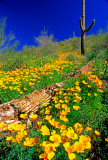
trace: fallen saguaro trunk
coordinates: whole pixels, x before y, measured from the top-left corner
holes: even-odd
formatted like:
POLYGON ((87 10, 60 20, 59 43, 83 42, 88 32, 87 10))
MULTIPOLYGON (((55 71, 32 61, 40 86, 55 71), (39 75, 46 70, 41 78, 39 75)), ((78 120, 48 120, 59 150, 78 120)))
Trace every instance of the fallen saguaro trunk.
MULTIPOLYGON (((19 116, 22 113, 26 113, 30 116, 32 113, 36 113, 42 106, 42 103, 47 102, 45 103, 50 102, 51 99, 54 94, 54 89, 57 88, 62 88, 63 86, 63 82, 59 82, 61 83, 57 83, 47 86, 46 88, 42 89, 39 91, 35 91, 28 95, 29 96, 21 97, 20 99, 16 99, 6 103, 2 104, 0 104, 0 123, 3 122, 5 122, 7 124, 15 122, 17 123, 21 123, 19 116)), ((70 77, 77 77, 81 74, 88 74, 89 71, 92 71, 92 67, 94 63, 95 62, 91 60, 83 66, 82 66, 80 70, 77 70, 75 74, 71 72, 63 76, 70 77)), ((30 124, 30 120, 28 119, 27 123, 28 125, 30 124)))
POLYGON ((46 102, 44 103, 50 102, 51 99, 55 92, 54 91, 55 88, 61 88, 63 87, 63 83, 57 83, 50 85, 45 88, 40 90, 41 91, 37 91, 37 90, 28 95, 24 97, 18 98, 20 99, 15 99, 9 102, 3 103, 5 104, 0 104, 0 123, 3 122, 7 124, 15 122, 18 123, 22 123, 19 120, 19 115, 22 113, 27 113, 29 116, 32 112, 33 113, 35 114, 41 107, 42 109, 42 103, 46 102))

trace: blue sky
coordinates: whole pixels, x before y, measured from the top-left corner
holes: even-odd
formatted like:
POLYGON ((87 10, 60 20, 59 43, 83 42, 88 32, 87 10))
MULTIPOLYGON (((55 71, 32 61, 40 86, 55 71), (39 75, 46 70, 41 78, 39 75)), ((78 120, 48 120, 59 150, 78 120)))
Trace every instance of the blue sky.
MULTIPOLYGON (((45 26, 47 30, 48 28, 48 33, 54 35, 55 39, 59 41, 70 38, 70 35, 72 38, 74 32, 77 37, 80 37, 80 34, 79 19, 81 16, 81 8, 82 0, 0 0, 0 17, 7 17, 7 20, 6 33, 8 33, 12 30, 15 35, 16 39, 20 41, 20 45, 18 48, 22 50, 23 46, 27 44, 27 46, 36 45, 35 41, 35 37, 38 37, 40 33, 43 29, 45 26)), ((86 28, 90 25, 93 19, 97 20, 96 21, 93 27, 86 35, 92 34, 93 33, 95 34, 101 29, 105 30, 108 23, 108 1, 106 0, 86 0, 86 28)))

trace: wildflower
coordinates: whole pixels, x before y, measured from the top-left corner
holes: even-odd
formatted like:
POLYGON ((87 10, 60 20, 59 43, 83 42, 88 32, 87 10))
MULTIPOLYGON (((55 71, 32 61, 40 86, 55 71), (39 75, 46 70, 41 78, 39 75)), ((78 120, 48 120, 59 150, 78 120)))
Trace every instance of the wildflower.
POLYGON ((88 96, 91 96, 91 93, 88 93, 88 96))
POLYGON ((39 158, 43 158, 45 160, 49 159, 48 158, 48 154, 44 153, 43 153, 39 155, 39 158))
POLYGON ((81 92, 81 88, 78 86, 76 86, 76 90, 79 92, 81 92))
POLYGON ((46 141, 44 141, 39 145, 43 147, 44 151, 45 152, 38 157, 41 158, 45 158, 45 160, 48 160, 46 159, 51 160, 55 155, 54 151, 56 151, 54 144, 51 144, 53 143, 46 141))
POLYGON ((37 124, 40 126, 42 123, 42 121, 38 121, 37 124))
POLYGON ((55 153, 53 152, 49 152, 48 155, 48 160, 51 160, 55 155, 55 153))
POLYGON ((67 153, 69 154, 75 151, 74 149, 74 145, 71 145, 71 147, 69 142, 67 142, 63 144, 64 147, 67 153))
POLYGON ((20 116, 22 119, 26 119, 27 118, 27 114, 20 114, 20 116))
POLYGON ((68 103, 70 101, 67 99, 65 99, 65 103, 68 103))
POLYGON ((97 89, 97 91, 103 93, 103 90, 99 89, 97 89))
POLYGON ((51 103, 43 103, 42 106, 47 106, 51 103))
POLYGON ((73 129, 69 130, 68 130, 66 134, 67 137, 70 138, 75 139, 73 140, 78 139, 78 137, 76 133, 75 134, 73 129))
POLYGON ((60 145, 61 141, 61 136, 57 134, 55 134, 51 136, 50 137, 49 139, 51 139, 49 140, 54 142, 54 146, 57 147, 60 145))
POLYGON ((27 90, 26 86, 25 88, 24 86, 24 90, 27 90))
POLYGON ((37 114, 33 114, 30 116, 29 117, 33 122, 36 118, 37 120, 38 115, 37 114))
POLYGON ((91 142, 90 144, 91 138, 87 135, 82 135, 79 137, 79 141, 82 145, 83 143, 83 146, 87 149, 91 149, 91 142))
POLYGON ((73 109, 77 110, 81 107, 78 106, 73 106, 73 109))
POLYGON ((21 125, 23 124, 12 123, 10 124, 8 124, 8 130, 10 130, 12 132, 23 130, 27 129, 26 128, 26 124, 21 125))
POLYGON ((13 87, 11 86, 8 87, 10 88, 8 89, 13 90, 13 87))
POLYGON ((76 155, 73 153, 69 153, 71 154, 68 154, 69 159, 72 160, 76 158, 76 155))
POLYGON ((55 108, 61 109, 60 105, 61 107, 61 104, 59 103, 55 105, 55 108))
POLYGON ((53 99, 53 102, 54 100, 56 104, 58 100, 58 97, 56 96, 51 98, 53 99))
POLYGON ((92 129, 93 128, 87 127, 84 129, 88 132, 92 130, 92 129))
POLYGON ((80 102, 78 101, 82 100, 82 98, 78 96, 76 96, 74 102, 80 102))
POLYGON ((84 153, 84 149, 85 149, 82 143, 80 142, 75 142, 74 145, 75 151, 78 153, 84 153))
POLYGON ((52 135, 56 134, 56 130, 54 130, 51 132, 51 136, 52 135))
POLYGON ((80 84, 79 83, 77 80, 75 83, 76 86, 80 84))
POLYGON ((5 123, 1 122, 0 125, 0 130, 6 127, 7 125, 5 123))
POLYGON ((89 83, 85 82, 85 80, 82 80, 83 85, 84 84, 88 84, 89 83))
POLYGON ((92 69, 92 71, 94 71, 98 70, 97 67, 96 69, 92 69))
POLYGON ((97 96, 96 92, 95 94, 94 92, 94 96, 97 96))
POLYGON ((48 121, 51 120, 52 116, 53 115, 48 116, 50 115, 46 115, 45 119, 48 121))
POLYGON ((46 109, 45 114, 50 114, 50 110, 48 109, 46 109))
POLYGON ((20 130, 17 130, 19 135, 21 135, 23 137, 27 135, 27 131, 22 127, 21 126, 20 130))
POLYGON ((68 95, 72 95, 72 92, 70 91, 69 90, 68 95))
POLYGON ((89 125, 89 123, 87 122, 88 127, 89 125))
POLYGON ((29 85, 34 85, 34 83, 30 82, 29 81, 29 85))
POLYGON ((102 82, 103 84, 102 80, 97 80, 99 79, 95 80, 96 86, 100 88, 102 87, 102 82))
POLYGON ((63 100, 59 100, 60 103, 64 103, 64 101, 63 100))
POLYGON ((49 130, 46 125, 43 125, 40 130, 41 131, 43 136, 47 135, 51 135, 50 134, 49 130))
POLYGON ((53 107, 51 106, 47 107, 50 109, 53 107))
POLYGON ((62 91, 59 91, 59 95, 62 95, 62 91))
POLYGON ((99 72, 100 74, 104 74, 104 72, 99 72))
POLYGON ((60 113, 62 115, 67 115, 67 111, 62 110, 60 113))
POLYGON ((48 160, 46 159, 51 160, 55 155, 56 154, 52 151, 55 151, 55 148, 53 144, 49 142, 44 141, 42 145, 44 148, 44 153, 39 155, 39 158, 43 158, 44 160, 48 160))
POLYGON ((14 138, 11 136, 7 136, 6 141, 9 141, 16 142, 15 138, 14 138))
POLYGON ((69 89, 72 91, 75 91, 75 88, 74 87, 69 89))
POLYGON ((54 89, 56 92, 60 90, 57 88, 54 89))
POLYGON ((95 134, 98 135, 100 135, 100 133, 96 130, 95 129, 95 134))
POLYGON ((70 112, 70 108, 68 107, 66 108, 65 109, 66 112, 70 112))
POLYGON ((6 141, 9 141, 13 139, 13 137, 11 136, 7 136, 6 141))
POLYGON ((89 75, 93 73, 92 72, 88 72, 89 75))
POLYGON ((67 108, 67 104, 62 104, 62 108, 67 108))
POLYGON ((34 138, 30 138, 28 137, 27 137, 25 142, 24 140, 24 146, 29 146, 30 147, 34 146, 37 142, 38 141, 34 138))
POLYGON ((63 116, 62 120, 65 122, 68 122, 69 121, 68 118, 65 117, 67 116, 63 116))
POLYGON ((78 134, 82 133, 82 131, 83 129, 81 124, 80 123, 76 123, 74 126, 75 129, 77 133, 80 133, 78 134))
POLYGON ((16 134, 16 138, 15 138, 17 143, 21 143, 19 142, 24 138, 22 136, 18 134, 17 136, 16 134))
POLYGON ((57 121, 53 118, 52 120, 49 120, 49 122, 52 126, 56 126, 57 121))
POLYGON ((44 109, 40 111, 40 113, 44 113, 44 109))
POLYGON ((66 129, 66 125, 61 125, 60 132, 64 131, 66 129))
POLYGON ((60 130, 61 126, 60 122, 57 122, 55 126, 55 128, 59 128, 60 130))
POLYGON ((93 86, 89 85, 88 84, 88 88, 91 88, 93 86))
POLYGON ((104 138, 106 139, 104 140, 108 142, 108 138, 104 138))

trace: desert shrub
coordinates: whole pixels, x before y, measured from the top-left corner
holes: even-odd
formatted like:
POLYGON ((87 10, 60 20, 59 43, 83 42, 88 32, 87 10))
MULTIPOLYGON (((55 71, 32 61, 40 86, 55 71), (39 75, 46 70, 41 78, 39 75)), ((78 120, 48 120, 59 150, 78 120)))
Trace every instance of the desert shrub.
POLYGON ((12 52, 16 49, 19 44, 19 41, 13 41, 15 40, 15 36, 14 36, 13 32, 11 32, 7 35, 5 34, 6 24, 6 18, 0 18, 0 52, 2 53, 7 52, 8 53, 12 52))
POLYGON ((91 48, 92 52, 96 52, 98 50, 102 50, 106 48, 108 48, 108 33, 103 33, 102 34, 101 29, 97 36, 95 36, 93 45, 92 46, 92 50, 91 48))
MULTIPOLYGON (((80 38, 76 37, 74 31, 73 33, 73 38, 69 38, 69 39, 65 41, 67 45, 67 47, 68 47, 75 51, 78 50, 80 50, 81 46, 81 42, 80 38)), ((65 45, 65 44, 64 43, 64 45, 65 45)))
POLYGON ((104 31, 100 30, 96 35, 93 34, 85 37, 85 51, 87 51, 96 52, 100 50, 104 50, 106 48, 107 50, 108 46, 108 31, 104 31))
POLYGON ((89 61, 97 57, 97 53, 93 52, 85 52, 85 54, 87 57, 88 61, 89 61))
POLYGON ((69 54, 68 59, 71 61, 75 60, 75 56, 71 54, 69 54))
POLYGON ((42 30, 40 35, 37 37, 35 37, 35 41, 41 48, 41 52, 42 52, 46 55, 53 53, 56 48, 56 45, 54 45, 54 39, 53 35, 48 35, 48 31, 44 28, 44 30, 42 30))
POLYGON ((73 34, 72 42, 73 50, 77 50, 81 48, 81 45, 80 38, 78 38, 73 34))

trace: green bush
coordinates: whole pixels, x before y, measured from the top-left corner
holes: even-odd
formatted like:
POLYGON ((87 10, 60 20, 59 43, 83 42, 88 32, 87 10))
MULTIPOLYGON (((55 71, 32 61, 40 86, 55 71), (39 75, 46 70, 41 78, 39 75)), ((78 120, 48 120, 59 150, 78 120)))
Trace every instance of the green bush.
POLYGON ((42 29, 40 36, 36 37, 35 38, 36 44, 37 42, 40 47, 41 51, 42 52, 46 55, 53 53, 56 48, 57 48, 56 44, 54 44, 54 39, 53 35, 48 35, 48 31, 46 29, 45 31, 45 27, 43 31, 42 29))
POLYGON ((0 52, 2 53, 6 53, 4 52, 9 53, 10 53, 14 51, 15 51, 15 50, 19 44, 19 41, 13 41, 15 40, 15 36, 14 36, 13 32, 11 32, 7 35, 5 34, 6 24, 6 17, 1 17, 0 20, 0 52))

